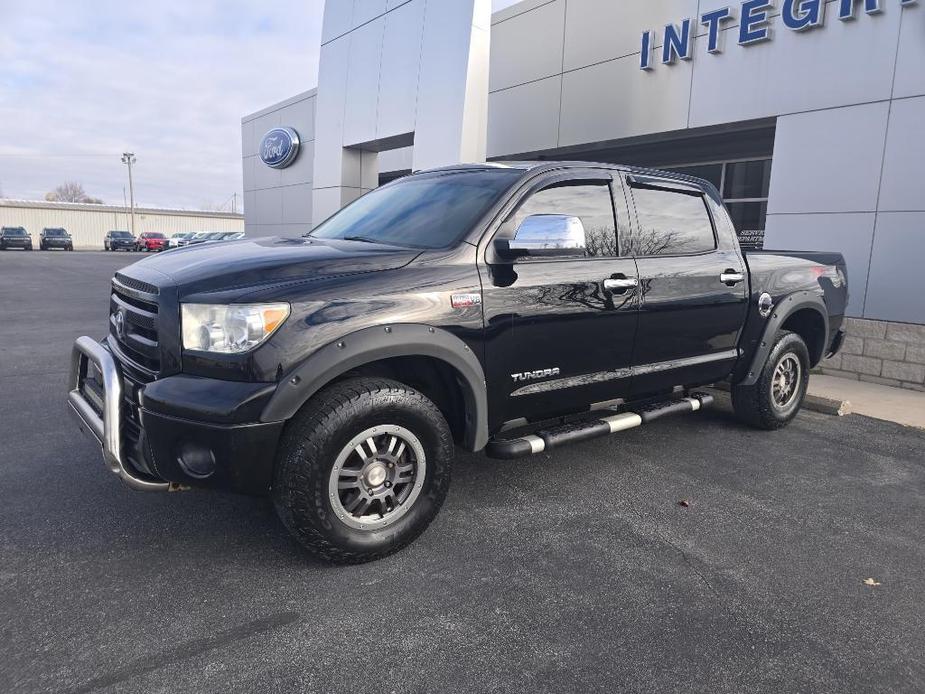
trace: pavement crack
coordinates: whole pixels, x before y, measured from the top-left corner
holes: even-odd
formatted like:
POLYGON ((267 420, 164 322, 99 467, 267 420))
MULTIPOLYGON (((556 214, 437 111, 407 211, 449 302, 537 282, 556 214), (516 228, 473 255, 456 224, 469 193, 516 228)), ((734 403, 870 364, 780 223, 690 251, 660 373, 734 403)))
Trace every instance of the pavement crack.
POLYGON ((102 675, 86 682, 73 690, 74 694, 82 694, 114 685, 180 661, 195 657, 235 642, 263 633, 284 627, 297 621, 301 617, 297 612, 280 612, 217 633, 211 636, 190 640, 155 654, 136 659, 124 667, 110 673, 102 675))
MULTIPOLYGON (((744 632, 751 645, 751 650, 755 649, 755 642, 748 627, 748 623, 719 591, 705 573, 699 569, 686 551, 660 531, 655 523, 647 523, 640 511, 638 516, 644 527, 650 527, 657 538, 678 553, 691 571, 697 576, 700 581, 714 597, 722 609, 744 632)), ((758 664, 744 644, 737 642, 737 644, 746 664, 745 669, 739 673, 741 675, 754 670, 758 664)))

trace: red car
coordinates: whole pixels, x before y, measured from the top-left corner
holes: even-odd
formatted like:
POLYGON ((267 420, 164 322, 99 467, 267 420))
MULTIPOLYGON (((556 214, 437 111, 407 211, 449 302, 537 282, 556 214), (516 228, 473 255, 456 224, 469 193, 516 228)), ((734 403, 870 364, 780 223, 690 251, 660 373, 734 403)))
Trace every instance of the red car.
POLYGON ((136 242, 136 251, 159 251, 164 250, 167 246, 168 240, 165 234, 158 232, 145 232, 140 234, 136 242))

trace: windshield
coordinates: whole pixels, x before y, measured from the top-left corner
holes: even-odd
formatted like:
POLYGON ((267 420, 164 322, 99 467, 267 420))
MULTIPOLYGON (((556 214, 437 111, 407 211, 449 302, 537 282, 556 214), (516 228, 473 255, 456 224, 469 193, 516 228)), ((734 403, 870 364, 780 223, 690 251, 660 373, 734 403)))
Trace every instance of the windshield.
POLYGON ((523 174, 519 169, 479 169, 409 176, 366 194, 321 224, 310 236, 315 238, 356 240, 419 248, 443 248, 456 243, 523 174))
POLYGON ((171 238, 176 239, 181 239, 185 238, 190 235, 189 233, 185 232, 179 232, 174 234, 171 238))
POLYGON ((24 236, 27 234, 23 228, 7 228, 3 230, 3 235, 8 236, 14 236, 18 237, 20 236, 24 236))
POLYGON ((45 232, 46 237, 61 237, 66 236, 66 231, 63 229, 46 229, 45 232))
POLYGON ((130 233, 126 231, 114 231, 110 234, 112 238, 123 239, 128 238, 132 238, 130 233))
POLYGON ((152 232, 147 234, 147 238, 156 239, 164 239, 165 237, 166 236, 162 233, 158 232, 152 232))

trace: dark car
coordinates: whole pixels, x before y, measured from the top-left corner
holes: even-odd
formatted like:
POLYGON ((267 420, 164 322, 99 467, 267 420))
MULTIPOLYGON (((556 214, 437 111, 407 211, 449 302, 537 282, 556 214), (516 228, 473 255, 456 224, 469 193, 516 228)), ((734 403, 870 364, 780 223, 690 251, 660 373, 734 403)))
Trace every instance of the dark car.
MULTIPOLYGON (((109 334, 103 342, 84 336, 75 343, 69 401, 86 429, 102 444, 106 465, 133 489, 162 490, 193 486, 272 496, 283 523, 302 545, 335 562, 360 562, 382 557, 412 542, 433 520, 447 496, 455 446, 504 459, 528 456, 644 425, 669 415, 698 412, 714 401, 701 387, 726 381, 737 417, 759 430, 785 427, 801 408, 811 368, 840 349, 848 293, 844 259, 837 252, 743 251, 719 193, 710 182, 680 174, 603 164, 543 162, 460 166, 415 173, 377 188, 347 206, 303 238, 265 238, 176 250, 123 268, 112 279, 109 334)), ((747 451, 716 451, 716 455, 747 456, 747 451)))
POLYGON ((33 250, 32 238, 23 227, 3 227, 0 231, 0 250, 5 250, 13 248, 19 248, 25 250, 33 250))
POLYGON ((162 251, 167 247, 168 239, 165 234, 158 232, 143 232, 138 237, 136 244, 136 250, 141 251, 162 251))
POLYGON ((56 248, 68 251, 73 251, 73 242, 69 233, 64 228, 44 228, 40 235, 40 250, 44 251, 56 248))
POLYGON ((130 232, 118 230, 108 231, 104 239, 104 251, 115 251, 119 250, 132 251, 136 250, 136 239, 130 232))

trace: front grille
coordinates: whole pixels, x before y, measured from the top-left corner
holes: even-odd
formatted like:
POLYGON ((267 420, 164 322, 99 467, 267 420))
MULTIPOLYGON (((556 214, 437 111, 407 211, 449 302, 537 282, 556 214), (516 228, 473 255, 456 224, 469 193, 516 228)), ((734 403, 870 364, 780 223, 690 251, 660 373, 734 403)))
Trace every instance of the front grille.
POLYGON ((124 287, 157 297, 159 290, 156 286, 140 280, 126 276, 118 272, 115 275, 116 281, 124 287))
POLYGON ((109 329, 110 335, 121 361, 127 361, 137 372, 150 379, 156 378, 161 367, 161 356, 158 326, 159 305, 158 300, 158 289, 152 285, 117 273, 112 282, 109 329))

